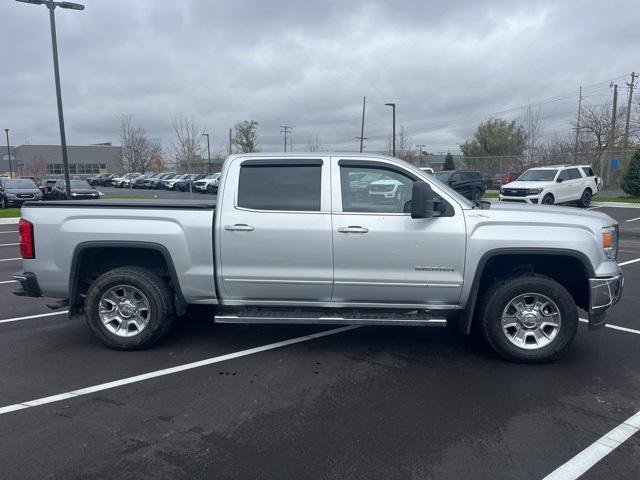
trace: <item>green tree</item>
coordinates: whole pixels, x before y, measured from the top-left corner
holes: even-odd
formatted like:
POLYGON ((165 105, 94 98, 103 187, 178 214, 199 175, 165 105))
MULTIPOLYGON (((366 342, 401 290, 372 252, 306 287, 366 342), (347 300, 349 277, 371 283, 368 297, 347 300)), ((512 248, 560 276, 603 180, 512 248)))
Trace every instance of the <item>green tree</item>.
POLYGON ((527 146, 527 135, 524 128, 515 121, 508 121, 497 117, 483 122, 479 125, 472 139, 459 146, 465 157, 465 164, 474 167, 479 167, 485 171, 497 171, 501 163, 500 157, 509 157, 516 158, 522 156, 527 146))
POLYGON ((628 168, 622 178, 621 185, 622 190, 626 193, 633 196, 640 196, 640 149, 636 151, 631 160, 628 168))
POLYGON ((445 158, 445 160, 442 169, 445 170, 455 170, 455 164, 453 156, 450 152, 448 152, 445 158))

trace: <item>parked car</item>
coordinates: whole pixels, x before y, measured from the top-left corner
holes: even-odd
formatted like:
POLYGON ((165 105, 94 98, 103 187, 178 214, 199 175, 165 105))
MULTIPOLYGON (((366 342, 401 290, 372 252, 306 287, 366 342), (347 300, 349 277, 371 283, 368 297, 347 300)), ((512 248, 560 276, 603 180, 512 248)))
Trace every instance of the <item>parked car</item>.
POLYGON ((404 183, 399 180, 392 178, 385 178, 380 180, 375 181, 370 184, 368 191, 369 198, 375 203, 386 202, 405 202, 410 196, 407 188, 404 183))
POLYGON ((161 176, 156 178, 151 179, 150 183, 149 184, 149 188, 156 189, 160 189, 164 188, 164 182, 176 176, 176 174, 174 173, 166 173, 161 176))
POLYGON ((420 167, 420 169, 429 174, 434 174, 434 169, 430 167, 420 167))
POLYGON ((479 201, 486 190, 486 185, 480 173, 476 171, 454 170, 446 170, 444 171, 436 172, 435 177, 442 182, 455 190, 464 196, 469 199, 479 201))
POLYGON ((193 183, 198 180, 205 178, 205 174, 190 174, 188 177, 178 181, 174 185, 174 189, 181 191, 189 191, 192 187, 193 183))
POLYGON ((590 206, 592 197, 598 193, 598 180, 589 165, 557 165, 559 166, 539 167, 530 169, 523 173, 516 181, 507 184, 500 188, 499 200, 503 202, 513 202, 554 205, 558 203, 577 202, 580 207, 586 208, 590 206))
MULTIPOLYGON (((71 180, 70 182, 71 198, 68 200, 99 199, 101 194, 85 180, 71 180)), ((52 200, 67 200, 66 184, 65 180, 57 180, 51 191, 49 198, 52 200)))
POLYGON ((51 192, 55 184, 58 180, 59 179, 43 179, 41 183, 40 189, 43 195, 43 200, 47 200, 51 198, 51 192))
POLYGON ((16 178, 23 179, 27 179, 33 181, 36 185, 38 188, 40 185, 40 181, 34 176, 20 176, 16 178))
POLYGON ((87 178, 87 181, 90 185, 95 186, 103 186, 106 182, 111 180, 116 175, 109 173, 102 173, 87 178))
POLYGON ((140 183, 145 180, 144 179, 148 177, 148 174, 140 174, 132 176, 122 182, 122 187, 125 188, 135 188, 135 184, 138 180, 140 183))
POLYGON ((165 178, 160 183, 161 188, 169 190, 177 190, 176 184, 181 181, 186 180, 190 177, 190 174, 178 174, 173 176, 165 178))
POLYGON ((115 177, 111 179, 111 185, 118 188, 122 188, 124 185, 125 181, 130 180, 128 179, 134 178, 140 175, 140 173, 128 173, 124 175, 119 177, 115 177))
POLYGON ((494 175, 492 182, 494 188, 498 189, 502 186, 508 183, 515 181, 523 172, 507 172, 505 173, 498 173, 494 175))
POLYGON ((27 178, 9 178, 8 177, 0 179, 0 208, 4 209, 11 206, 16 207, 20 207, 25 201, 34 200, 42 200, 43 196, 41 191, 38 187, 35 182, 27 178))
POLYGON ((19 226, 23 272, 12 277, 21 283, 16 295, 65 299, 72 319, 84 316, 92 331, 106 346, 123 351, 148 348, 168 333, 175 317, 184 314, 190 304, 211 305, 215 310, 215 323, 282 323, 456 326, 468 335, 475 321, 491 348, 508 360, 529 363, 551 362, 568 349, 578 331, 581 314, 593 330, 605 327, 606 313, 622 296, 623 277, 617 261, 618 224, 605 213, 562 208, 531 209, 519 204, 472 202, 416 167, 393 157, 367 155, 296 154, 238 154, 226 158, 217 203, 161 201, 102 201, 104 208, 95 208, 95 202, 42 202, 24 205, 19 226), (410 193, 406 203, 378 203, 368 196, 363 198, 350 189, 350 173, 374 174, 403 183, 410 193))
POLYGON ((201 193, 217 193, 218 188, 219 184, 220 172, 215 173, 204 177, 203 179, 197 180, 193 183, 193 189, 201 193))
POLYGON ((136 177, 132 180, 131 184, 131 188, 138 189, 143 188, 144 182, 155 175, 154 173, 147 173, 136 177))

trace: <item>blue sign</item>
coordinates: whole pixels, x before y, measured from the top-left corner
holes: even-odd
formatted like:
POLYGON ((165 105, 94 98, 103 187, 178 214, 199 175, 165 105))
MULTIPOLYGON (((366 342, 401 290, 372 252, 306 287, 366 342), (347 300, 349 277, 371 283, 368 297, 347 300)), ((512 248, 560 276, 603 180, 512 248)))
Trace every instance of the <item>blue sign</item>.
POLYGON ((618 159, 611 159, 610 162, 610 166, 612 170, 614 170, 618 168, 618 159))

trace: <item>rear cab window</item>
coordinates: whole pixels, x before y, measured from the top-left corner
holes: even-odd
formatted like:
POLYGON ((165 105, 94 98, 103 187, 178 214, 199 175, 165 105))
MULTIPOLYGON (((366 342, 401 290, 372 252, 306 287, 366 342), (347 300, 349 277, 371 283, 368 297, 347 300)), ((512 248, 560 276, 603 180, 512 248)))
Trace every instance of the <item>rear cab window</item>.
POLYGON ((582 170, 586 177, 593 177, 595 176, 593 171, 591 167, 581 167, 581 171, 582 170))

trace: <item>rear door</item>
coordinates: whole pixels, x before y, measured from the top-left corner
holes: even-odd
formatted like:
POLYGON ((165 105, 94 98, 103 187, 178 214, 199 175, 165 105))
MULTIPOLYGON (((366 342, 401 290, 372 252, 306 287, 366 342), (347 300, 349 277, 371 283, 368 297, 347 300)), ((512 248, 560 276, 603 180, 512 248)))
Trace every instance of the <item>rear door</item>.
POLYGON ((225 302, 229 304, 283 302, 309 302, 330 301, 333 277, 333 260, 330 203, 330 164, 327 158, 284 159, 240 157, 231 162, 227 171, 222 199, 218 207, 221 216, 218 225, 221 281, 225 302))
POLYGON ((567 173, 569 177, 568 183, 570 186, 569 194, 570 196, 569 201, 573 201, 579 199, 582 195, 585 185, 583 177, 579 169, 577 167, 567 169, 567 173))

